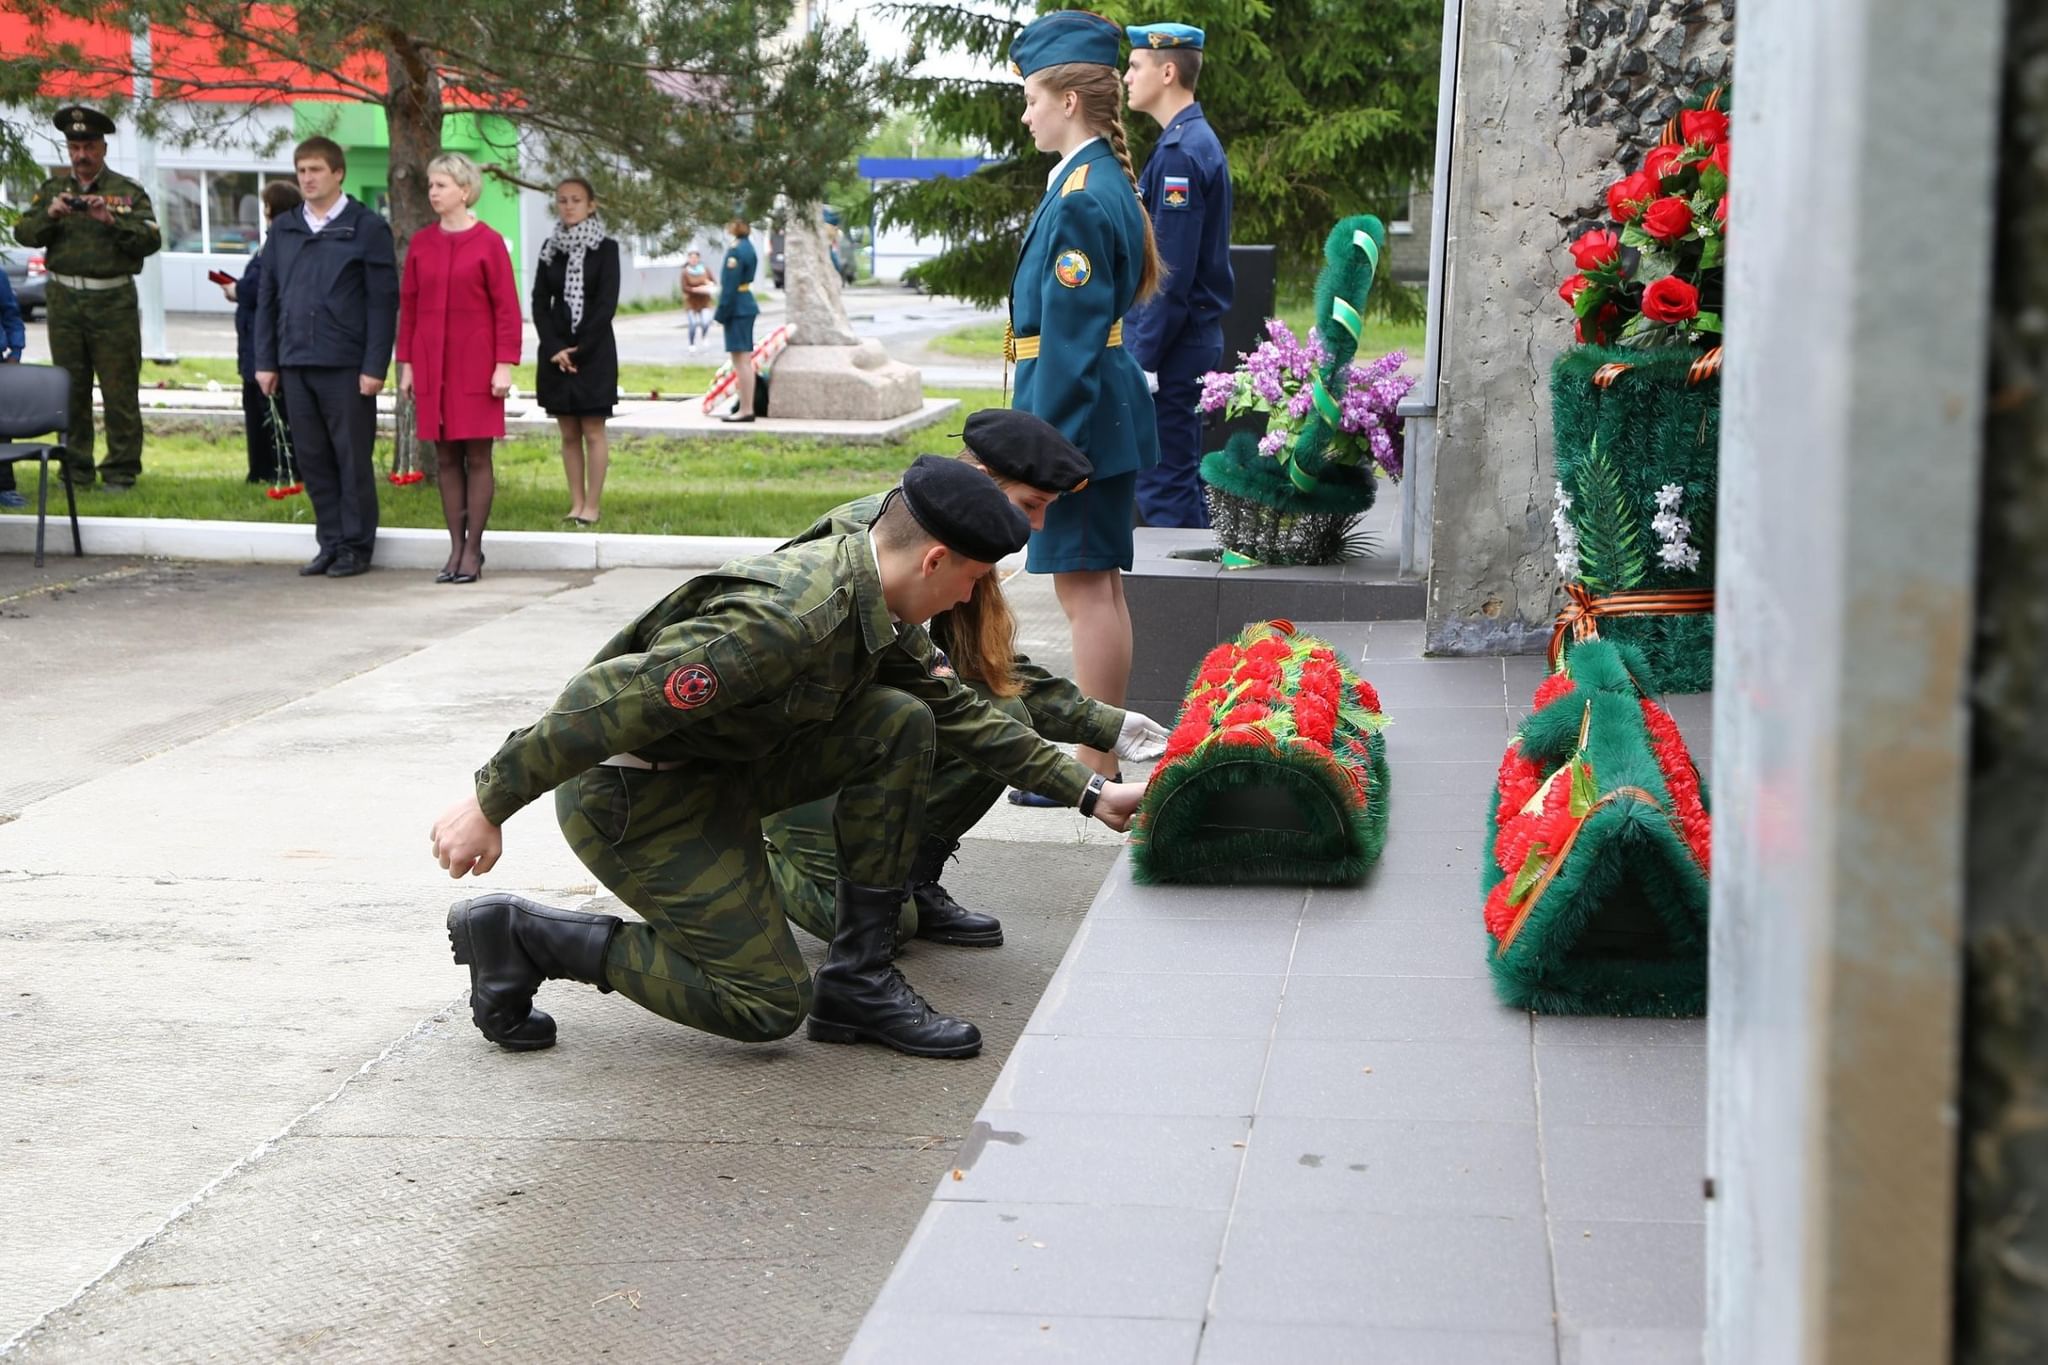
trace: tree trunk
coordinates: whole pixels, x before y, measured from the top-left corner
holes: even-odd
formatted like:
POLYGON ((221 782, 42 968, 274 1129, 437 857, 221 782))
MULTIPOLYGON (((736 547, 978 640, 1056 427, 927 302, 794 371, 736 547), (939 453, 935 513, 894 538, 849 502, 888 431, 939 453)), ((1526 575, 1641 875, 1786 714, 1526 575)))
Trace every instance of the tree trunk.
MULTIPOLYGON (((389 153, 389 206, 399 268, 403 269, 411 236, 436 218, 427 197, 427 165, 440 149, 443 119, 442 84, 439 72, 401 32, 388 33, 385 57, 388 93, 385 104, 389 153)), ((417 438, 412 401, 401 394, 396 405, 392 472, 420 471, 429 484, 435 482, 435 465, 430 453, 417 438)))

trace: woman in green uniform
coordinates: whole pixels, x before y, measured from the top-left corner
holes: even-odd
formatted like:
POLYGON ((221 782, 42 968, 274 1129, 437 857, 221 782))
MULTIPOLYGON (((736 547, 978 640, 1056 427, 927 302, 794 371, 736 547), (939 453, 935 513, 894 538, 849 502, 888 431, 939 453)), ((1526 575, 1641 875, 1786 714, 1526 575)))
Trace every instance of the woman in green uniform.
MULTIPOLYGON (((1120 30, 1113 22, 1083 11, 1056 11, 1027 25, 1012 47, 1012 68, 1026 79, 1024 120, 1038 148, 1061 156, 1027 231, 1011 286, 1011 356, 1017 363, 1013 406, 1031 412, 1058 429, 1088 456, 1095 475, 1088 487, 1053 504, 1030 541, 1027 568, 1050 575, 1072 631, 1075 681, 1090 698, 1121 707, 1131 674, 1132 628, 1119 574, 1132 566, 1136 475, 1158 463, 1156 424, 1144 374, 1122 345, 1122 319, 1133 304, 1157 292, 1161 272, 1150 221, 1137 195, 1121 117, 1120 30)), ((1115 755, 1084 746, 1077 756, 1100 773, 1115 773, 1115 755)))

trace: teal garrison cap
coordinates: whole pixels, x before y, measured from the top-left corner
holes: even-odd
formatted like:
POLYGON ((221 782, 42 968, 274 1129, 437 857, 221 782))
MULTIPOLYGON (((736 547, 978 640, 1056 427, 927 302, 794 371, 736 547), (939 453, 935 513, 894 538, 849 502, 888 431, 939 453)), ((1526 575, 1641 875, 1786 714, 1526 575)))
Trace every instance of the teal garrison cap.
POLYGON ((1068 63, 1093 64, 1116 68, 1120 63, 1122 33, 1118 26, 1104 17, 1086 11, 1061 9, 1041 16, 1023 29, 1011 47, 1011 71, 1025 78, 1042 69, 1068 63))

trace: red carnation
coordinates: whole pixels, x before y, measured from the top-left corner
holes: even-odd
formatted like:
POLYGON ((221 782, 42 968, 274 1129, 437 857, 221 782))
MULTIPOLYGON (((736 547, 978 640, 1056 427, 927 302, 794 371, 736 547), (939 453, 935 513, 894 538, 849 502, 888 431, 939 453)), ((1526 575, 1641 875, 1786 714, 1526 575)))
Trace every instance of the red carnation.
POLYGON ((1573 305, 1578 295, 1591 285, 1584 273, 1576 273, 1563 280, 1557 292, 1559 297, 1568 306, 1573 305))
POLYGON ((1219 742, 1226 746, 1244 746, 1271 745, 1271 736, 1262 731, 1248 727, 1236 727, 1223 731, 1219 742))
POLYGON ((1681 134, 1687 145, 1721 146, 1727 142, 1730 121, 1727 113, 1717 110, 1702 109, 1682 112, 1679 117, 1681 134))
POLYGON ((1541 785, 1542 775, 1536 765, 1522 753, 1519 740, 1511 742, 1504 755, 1497 778, 1499 804, 1496 813, 1496 826, 1504 825, 1513 817, 1541 785))
POLYGON ((1569 675, 1559 672, 1547 676, 1536 691, 1533 704, 1539 710, 1545 707, 1558 698, 1567 694, 1572 690, 1573 684, 1569 675))
POLYGON ((1610 217, 1619 222, 1626 223, 1632 221, 1641 210, 1642 204, 1656 197, 1661 187, 1656 178, 1640 170, 1613 185, 1606 194, 1610 217))
POLYGON ((1510 906, 1508 898, 1512 887, 1512 877, 1503 877, 1489 894, 1483 909, 1484 924, 1489 934, 1497 941, 1504 935, 1514 918, 1515 908, 1510 906))
POLYGON ((1699 309, 1698 292, 1694 286, 1673 275, 1668 275, 1650 284, 1644 291, 1642 302, 1642 314, 1655 323, 1678 323, 1697 316, 1699 309))
POLYGON ((1668 244, 1675 242, 1684 236, 1693 224, 1693 215, 1690 207, 1684 199, 1675 195, 1654 200, 1644 211, 1642 217, 1642 229, 1655 239, 1668 244))
POLYGON ((1241 652, 1234 642, 1225 642, 1212 649, 1202 660, 1200 668, 1205 671, 1214 668, 1228 669, 1234 667, 1241 656, 1241 652))
POLYGON ((1355 696, 1359 705, 1369 712, 1377 714, 1382 710, 1379 696, 1373 686, 1366 680, 1360 678, 1355 687, 1355 696))
POLYGON ((1620 249, 1619 237, 1610 230, 1597 229, 1583 234, 1572 242, 1569 249, 1579 271, 1595 270, 1616 260, 1620 249))
POLYGON ((1276 662, 1288 659, 1292 654, 1291 648, 1284 640, 1268 636, 1258 640, 1247 649, 1245 657, 1249 660, 1271 661, 1276 662))
POLYGON ((1309 658, 1320 663, 1335 663, 1335 652, 1327 646, 1310 649, 1309 658))
POLYGON ((1271 713, 1267 706, 1256 703, 1245 703, 1233 708, 1224 719, 1223 724, 1227 726, 1250 725, 1267 719, 1271 713))

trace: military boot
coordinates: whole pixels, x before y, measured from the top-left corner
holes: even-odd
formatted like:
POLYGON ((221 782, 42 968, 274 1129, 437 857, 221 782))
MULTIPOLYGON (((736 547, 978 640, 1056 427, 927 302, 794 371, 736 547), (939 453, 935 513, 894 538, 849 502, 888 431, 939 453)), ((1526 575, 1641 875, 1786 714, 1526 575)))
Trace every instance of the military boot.
POLYGON ((981 1048, 981 1034, 971 1023, 935 1012, 893 965, 894 933, 902 897, 901 888, 865 886, 842 880, 838 884, 834 935, 815 981, 814 1000, 807 1027, 811 1040, 838 1043, 876 1042, 911 1055, 949 1058, 974 1056, 981 1048))
POLYGON ((456 962, 471 968, 473 1021, 486 1038, 511 1051, 538 1050, 554 1045, 557 1029, 551 1015, 532 1007, 533 996, 544 979, 567 979, 594 985, 608 992, 604 969, 607 948, 622 921, 614 916, 579 913, 541 905, 513 895, 491 894, 454 903, 446 920, 456 962))
POLYGON ((952 946, 998 947, 1004 942, 1001 924, 995 917, 970 910, 959 904, 939 882, 946 861, 958 848, 957 841, 949 843, 928 835, 923 838, 911 872, 910 887, 917 913, 917 938, 952 946))

